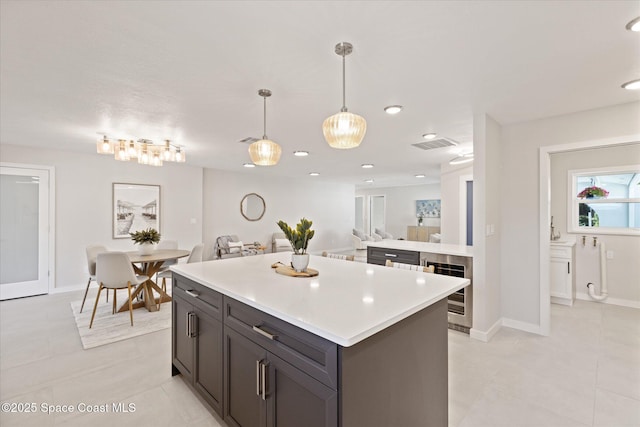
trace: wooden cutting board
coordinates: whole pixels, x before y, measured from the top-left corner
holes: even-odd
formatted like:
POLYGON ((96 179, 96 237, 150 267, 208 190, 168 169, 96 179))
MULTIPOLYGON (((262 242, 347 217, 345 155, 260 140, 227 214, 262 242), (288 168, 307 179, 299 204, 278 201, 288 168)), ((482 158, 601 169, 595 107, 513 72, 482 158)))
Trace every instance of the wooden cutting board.
POLYGON ((319 273, 317 270, 309 268, 304 272, 296 272, 293 268, 279 262, 272 265, 272 268, 275 268, 276 273, 292 277, 313 277, 318 275, 319 273))

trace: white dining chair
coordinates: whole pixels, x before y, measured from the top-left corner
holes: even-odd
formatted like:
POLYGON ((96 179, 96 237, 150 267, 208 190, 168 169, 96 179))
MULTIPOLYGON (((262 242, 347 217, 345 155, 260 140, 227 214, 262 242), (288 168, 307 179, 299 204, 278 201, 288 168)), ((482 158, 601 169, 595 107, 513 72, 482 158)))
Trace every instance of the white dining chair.
MULTIPOLYGON (((174 240, 161 240, 157 245, 157 250, 174 250, 178 249, 178 242, 174 240)), ((156 282, 159 278, 158 274, 163 271, 168 271, 170 266, 175 264, 178 262, 176 258, 171 260, 164 261, 163 265, 159 271, 156 275, 156 282)))
POLYGON ((339 254, 333 253, 329 253, 325 251, 323 251, 322 256, 327 258, 343 260, 350 261, 354 261, 355 257, 354 255, 339 254))
MULTIPOLYGON (((188 263, 201 262, 203 257, 204 244, 201 243, 194 246, 186 262, 188 263)), ((170 269, 159 272, 156 277, 162 279, 161 287, 164 293, 166 293, 166 278, 172 279, 172 273, 170 269)), ((157 306, 159 311, 162 301, 162 295, 160 295, 157 306)))
POLYGON ((112 314, 116 312, 117 306, 116 289, 128 289, 128 301, 131 326, 133 326, 133 311, 131 297, 132 287, 136 287, 150 278, 142 275, 136 275, 130 260, 127 254, 123 252, 106 252, 97 254, 96 269, 96 280, 99 285, 98 293, 91 318, 89 328, 91 328, 93 323, 101 291, 104 289, 114 289, 112 314))
POLYGON ((427 266, 414 265, 386 260, 385 264, 387 267, 391 267, 401 269, 430 273, 434 273, 435 268, 433 265, 427 266))
MULTIPOLYGON (((86 248, 86 254, 88 265, 89 277, 85 291, 81 306, 80 313, 82 312, 91 282, 96 280, 96 262, 97 254, 99 253, 108 252, 107 248, 101 245, 91 245, 86 248)), ((108 292, 106 295, 106 302, 108 302, 108 292)))

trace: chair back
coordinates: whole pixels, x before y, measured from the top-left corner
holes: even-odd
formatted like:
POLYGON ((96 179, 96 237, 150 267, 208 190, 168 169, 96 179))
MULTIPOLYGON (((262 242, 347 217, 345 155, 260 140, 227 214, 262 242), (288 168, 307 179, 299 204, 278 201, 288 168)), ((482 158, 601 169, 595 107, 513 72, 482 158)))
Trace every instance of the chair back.
POLYGON ((204 244, 201 243, 194 246, 187 260, 187 264, 188 263, 202 262, 203 256, 203 252, 204 244))
POLYGON ((96 271, 96 276, 97 282, 108 288, 121 288, 126 287, 128 281, 134 286, 138 281, 130 260, 127 254, 123 252, 106 252, 97 254, 96 271))
POLYGON ((107 247, 100 245, 91 245, 86 247, 86 253, 88 265, 88 270, 90 275, 93 276, 96 274, 96 262, 98 253, 108 252, 107 247))
POLYGON ((324 257, 349 261, 354 261, 354 255, 337 254, 333 253, 329 253, 325 251, 323 251, 322 256, 324 257))
POLYGON ((415 265, 389 261, 391 260, 386 260, 385 264, 387 267, 391 267, 400 269, 416 271, 430 273, 434 272, 434 265, 429 266, 425 266, 415 265))
MULTIPOLYGON (((157 245, 157 249, 160 250, 173 250, 178 249, 178 242, 174 240, 161 240, 157 245)), ((177 259, 171 259, 173 260, 168 260, 164 261, 163 265, 163 269, 171 265, 177 264, 177 259)))

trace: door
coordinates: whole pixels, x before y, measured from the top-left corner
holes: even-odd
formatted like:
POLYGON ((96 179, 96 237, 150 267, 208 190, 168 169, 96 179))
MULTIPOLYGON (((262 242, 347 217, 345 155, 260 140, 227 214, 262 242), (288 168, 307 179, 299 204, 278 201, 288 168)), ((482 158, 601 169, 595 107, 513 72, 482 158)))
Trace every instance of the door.
POLYGON ((207 314, 203 311, 196 308, 195 311, 197 324, 195 333, 196 337, 196 362, 194 376, 194 385, 213 408, 222 416, 223 367, 223 348, 222 323, 207 314))
POLYGON ((0 300, 44 294, 49 292, 49 170, 1 166, 0 171, 0 300))
POLYGON ((385 224, 385 198, 384 194, 379 196, 370 196, 370 227, 369 234, 374 234, 376 227, 386 231, 385 224))
POLYGON ((293 426, 316 427, 338 427, 338 393, 295 367, 269 352, 269 374, 267 378, 268 395, 267 418, 267 427, 284 427, 293 426))
POLYGON ((260 364, 264 362, 267 354, 264 349, 229 327, 225 327, 224 333, 225 337, 225 414, 224 418, 226 423, 234 427, 264 427, 266 422, 266 401, 262 397, 260 364))

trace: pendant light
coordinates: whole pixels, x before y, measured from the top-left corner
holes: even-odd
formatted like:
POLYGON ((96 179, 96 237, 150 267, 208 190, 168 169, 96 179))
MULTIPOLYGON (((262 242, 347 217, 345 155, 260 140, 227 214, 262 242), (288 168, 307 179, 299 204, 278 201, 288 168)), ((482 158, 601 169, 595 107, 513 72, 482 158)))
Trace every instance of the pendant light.
POLYGON ((281 147, 273 141, 269 140, 266 134, 266 98, 271 96, 271 91, 267 89, 262 89, 258 91, 259 96, 263 97, 264 101, 264 130, 262 139, 252 143, 248 150, 253 163, 260 166, 268 166, 277 164, 281 155, 281 147))
POLYGON ((364 118, 358 115, 348 112, 345 100, 345 57, 353 52, 353 46, 347 42, 340 42, 335 47, 335 53, 342 56, 343 70, 343 104, 340 112, 326 119, 323 123, 323 133, 326 141, 332 148, 341 149, 348 149, 358 147, 363 139, 366 132, 366 122, 364 118))

